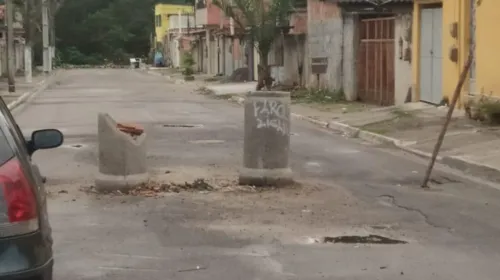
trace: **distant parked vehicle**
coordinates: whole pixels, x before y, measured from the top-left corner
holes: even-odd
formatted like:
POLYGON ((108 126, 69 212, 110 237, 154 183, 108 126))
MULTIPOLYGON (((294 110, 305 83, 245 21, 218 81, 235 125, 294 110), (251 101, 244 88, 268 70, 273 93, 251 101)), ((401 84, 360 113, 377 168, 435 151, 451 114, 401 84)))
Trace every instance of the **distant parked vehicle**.
POLYGON ((34 131, 29 139, 25 139, 4 101, 0 97, 0 280, 52 280, 53 255, 52 248, 53 241, 48 217, 46 195, 42 177, 39 172, 38 167, 32 163, 31 156, 36 150, 56 148, 63 143, 63 134, 57 129, 46 129, 34 131))

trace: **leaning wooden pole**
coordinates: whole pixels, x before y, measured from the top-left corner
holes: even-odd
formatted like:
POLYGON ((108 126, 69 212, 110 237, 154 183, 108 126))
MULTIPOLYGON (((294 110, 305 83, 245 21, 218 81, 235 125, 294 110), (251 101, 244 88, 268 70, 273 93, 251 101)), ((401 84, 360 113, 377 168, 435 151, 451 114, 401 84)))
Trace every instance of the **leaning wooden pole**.
POLYGON ((449 124, 455 107, 461 92, 462 88, 472 64, 474 58, 473 55, 473 51, 470 51, 466 62, 464 66, 455 89, 444 124, 440 133, 433 151, 431 159, 424 178, 421 188, 429 188, 428 183, 438 154, 441 147, 449 124))

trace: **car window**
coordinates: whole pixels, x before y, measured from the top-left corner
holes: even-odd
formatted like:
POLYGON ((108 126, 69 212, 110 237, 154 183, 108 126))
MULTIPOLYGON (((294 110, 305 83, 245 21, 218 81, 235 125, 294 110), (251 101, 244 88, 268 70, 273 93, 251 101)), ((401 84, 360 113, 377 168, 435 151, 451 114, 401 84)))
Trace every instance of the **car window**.
POLYGON ((14 157, 14 152, 9 143, 5 135, 0 126, 0 166, 2 165, 14 157))
POLYGON ((25 144, 25 140, 21 130, 15 121, 14 117, 13 116, 4 101, 3 98, 0 98, 0 114, 1 114, 5 117, 5 121, 7 122, 9 130, 17 143, 18 149, 19 147, 19 152, 21 152, 23 156, 28 157, 29 157, 27 149, 25 144))

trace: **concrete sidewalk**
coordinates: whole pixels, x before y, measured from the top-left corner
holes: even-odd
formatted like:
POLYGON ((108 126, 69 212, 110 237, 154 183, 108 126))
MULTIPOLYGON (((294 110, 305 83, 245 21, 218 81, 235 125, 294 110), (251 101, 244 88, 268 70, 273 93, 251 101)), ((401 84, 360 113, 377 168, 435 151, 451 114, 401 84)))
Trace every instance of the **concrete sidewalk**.
MULTIPOLYGON (((422 103, 409 103, 402 106, 397 106, 381 108, 366 108, 361 110, 350 112, 348 106, 356 107, 352 104, 346 104, 341 108, 328 111, 322 110, 310 105, 295 104, 292 108, 293 114, 297 117, 337 131, 341 131, 350 137, 358 137, 367 141, 390 144, 409 152, 423 157, 430 158, 445 120, 448 108, 444 107, 437 107, 422 103)), ((500 128, 485 126, 466 118, 463 111, 456 110, 451 121, 438 157, 438 161, 449 166, 477 176, 485 177, 496 182, 500 182, 500 161, 497 157, 500 153, 500 128)))
POLYGON ((50 74, 46 75, 41 73, 37 75, 33 75, 32 82, 28 83, 23 76, 16 77, 16 92, 12 93, 8 93, 8 83, 7 78, 0 78, 0 95, 10 110, 13 110, 36 94, 44 90, 48 87, 55 82, 57 76, 60 70, 55 70, 50 74))

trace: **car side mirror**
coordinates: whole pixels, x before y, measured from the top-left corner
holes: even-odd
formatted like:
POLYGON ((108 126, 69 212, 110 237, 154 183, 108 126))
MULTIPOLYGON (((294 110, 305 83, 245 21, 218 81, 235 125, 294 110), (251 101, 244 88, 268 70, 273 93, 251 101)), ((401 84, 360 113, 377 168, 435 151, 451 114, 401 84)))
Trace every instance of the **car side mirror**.
POLYGON ((63 144, 64 138, 62 132, 56 129, 44 129, 42 130, 37 130, 33 132, 31 138, 30 142, 32 151, 31 154, 36 150, 57 148, 63 144))

